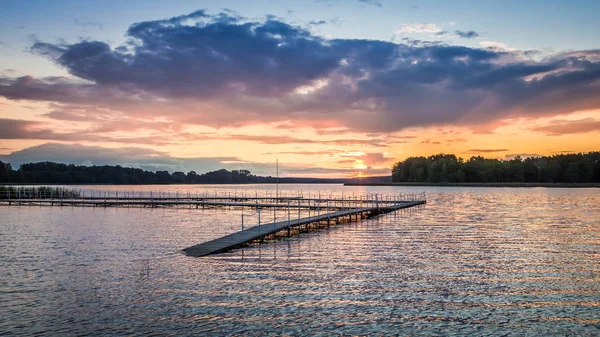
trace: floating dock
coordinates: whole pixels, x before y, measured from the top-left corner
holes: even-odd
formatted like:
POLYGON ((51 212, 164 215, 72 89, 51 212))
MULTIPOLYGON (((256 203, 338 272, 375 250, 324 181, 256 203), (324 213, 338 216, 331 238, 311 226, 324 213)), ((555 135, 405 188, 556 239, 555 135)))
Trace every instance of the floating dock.
POLYGON ((242 209, 241 230, 214 240, 202 243, 183 249, 186 255, 197 257, 226 252, 238 248, 255 243, 261 243, 282 237, 288 237, 295 234, 327 227, 344 222, 356 221, 382 214, 426 204, 425 193, 411 194, 384 194, 366 193, 361 195, 337 193, 320 193, 304 196, 299 190, 297 194, 271 193, 267 190, 250 194, 245 191, 239 191, 220 193, 216 191, 206 191, 202 193, 188 194, 161 192, 138 192, 81 190, 68 193, 35 193, 36 191, 20 190, 16 192, 0 195, 0 205, 13 206, 130 207, 134 207, 209 208, 242 209), (265 209, 273 209, 272 223, 261 223, 261 211, 265 209), (257 217, 257 222, 250 226, 244 224, 244 217, 257 217), (276 215, 278 209, 287 211, 287 219, 282 221, 276 215), (244 214, 244 209, 256 210, 253 214, 244 214))
POLYGON ((270 236, 276 236, 278 232, 286 231, 289 238, 292 229, 297 229, 302 226, 308 227, 314 224, 319 228, 324 221, 328 227, 332 221, 336 222, 341 218, 350 218, 354 217, 357 222, 360 219, 367 218, 384 213, 392 212, 400 209, 412 207, 426 203, 425 199, 420 201, 397 202, 393 205, 389 205, 384 207, 363 207, 345 210, 308 217, 259 225, 213 240, 183 249, 184 253, 189 256, 198 257, 227 252, 233 249, 239 248, 253 242, 260 242, 270 236))

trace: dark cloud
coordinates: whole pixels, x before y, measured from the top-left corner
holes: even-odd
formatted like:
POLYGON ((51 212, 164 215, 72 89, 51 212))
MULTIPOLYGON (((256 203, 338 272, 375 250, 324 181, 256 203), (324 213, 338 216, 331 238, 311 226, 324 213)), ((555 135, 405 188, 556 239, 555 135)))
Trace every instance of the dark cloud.
POLYGON ((318 20, 320 21, 311 21, 310 20, 309 25, 314 26, 327 24, 327 21, 323 20, 318 20))
POLYGON ((434 34, 437 36, 443 36, 448 34, 450 32, 446 31, 440 31, 434 34))
POLYGON ((45 78, 0 76, 0 96, 15 100, 34 100, 110 109, 131 115, 165 118, 178 122, 219 127, 294 120, 306 126, 327 124, 363 132, 388 132, 419 126, 481 124, 516 116, 551 116, 600 107, 600 51, 578 51, 537 62, 520 58, 521 53, 433 43, 401 44, 376 40, 326 39, 312 34, 305 29, 269 16, 265 21, 251 21, 226 12, 216 15, 198 12, 163 20, 135 23, 127 30, 127 43, 114 47, 102 41, 86 40, 71 44, 34 43, 32 51, 50 59, 73 75, 75 79, 52 77, 45 78))
POLYGON ((456 30, 455 32, 459 37, 469 39, 479 37, 479 34, 476 32, 472 30, 468 31, 464 31, 456 30))
POLYGON ((39 124, 33 121, 19 120, 8 119, 4 118, 0 118, 0 139, 16 139, 31 138, 35 138, 37 134, 45 132, 43 131, 29 131, 28 128, 32 127, 39 124))
POLYGON ((592 118, 584 118, 586 119, 574 120, 560 120, 551 122, 546 125, 533 128, 531 130, 536 132, 540 132, 544 133, 549 136, 557 136, 569 134, 575 134, 591 132, 600 132, 600 121, 592 118))

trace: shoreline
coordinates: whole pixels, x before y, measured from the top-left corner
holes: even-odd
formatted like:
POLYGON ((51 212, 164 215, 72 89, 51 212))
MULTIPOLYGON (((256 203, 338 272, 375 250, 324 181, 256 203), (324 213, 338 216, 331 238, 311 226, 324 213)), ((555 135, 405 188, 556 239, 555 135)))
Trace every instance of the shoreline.
POLYGON ((495 187, 526 188, 534 188, 538 187, 551 188, 600 188, 600 183, 448 183, 450 182, 442 183, 412 182, 374 183, 349 182, 344 184, 344 186, 395 186, 436 187, 495 187))
POLYGON ((199 186, 208 185, 225 185, 223 186, 232 185, 275 185, 312 184, 320 185, 333 184, 339 184, 344 185, 344 182, 340 181, 341 182, 278 182, 280 183, 272 182, 240 183, 165 183, 143 184, 130 184, 108 183, 0 183, 0 186, 80 186, 84 185, 89 186, 158 186, 181 185, 201 185, 199 186))
MULTIPOLYGON (((389 183, 379 182, 372 183, 366 182, 279 182, 279 185, 291 185, 296 184, 323 185, 332 184, 336 185, 340 184, 344 186, 403 186, 408 187, 412 186, 417 187, 484 187, 537 188, 541 187, 548 188, 600 188, 600 183, 452 183, 448 182, 442 183, 412 182, 393 182, 389 183)), ((172 183, 158 184, 122 184, 100 183, 72 183, 68 184, 64 183, 0 183, 0 186, 66 186, 80 186, 84 185, 89 186, 164 186, 177 185, 204 186, 209 185, 216 186, 220 185, 224 186, 233 185, 276 185, 276 183, 216 183, 176 184, 172 183)))

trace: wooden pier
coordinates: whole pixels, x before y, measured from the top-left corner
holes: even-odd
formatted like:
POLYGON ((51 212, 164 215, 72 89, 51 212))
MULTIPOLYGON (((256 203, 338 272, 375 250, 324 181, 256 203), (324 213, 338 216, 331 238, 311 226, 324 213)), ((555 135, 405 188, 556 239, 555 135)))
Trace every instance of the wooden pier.
POLYGON ((214 240, 202 243, 183 249, 186 255, 196 257, 225 252, 251 244, 260 243, 281 237, 288 237, 294 234, 318 229, 345 222, 356 221, 381 214, 425 204, 425 194, 376 194, 370 193, 359 195, 338 194, 329 193, 327 197, 317 194, 305 196, 300 193, 296 195, 284 195, 280 193, 269 195, 269 191, 263 191, 261 196, 257 192, 252 195, 227 192, 223 194, 216 192, 191 194, 143 192, 96 191, 81 191, 68 196, 52 194, 26 194, 22 193, 0 196, 0 205, 9 206, 131 207, 151 207, 199 208, 211 207, 229 209, 241 209, 241 230, 214 240), (271 208, 273 213, 272 223, 261 223, 261 210, 271 208), (251 217, 256 215, 257 221, 250 226, 244 224, 244 217, 251 217), (282 221, 280 216, 276 216, 278 208, 287 213, 287 219, 282 221), (254 214, 244 214, 244 209, 255 209, 254 214))
POLYGON ((270 236, 276 236, 278 232, 287 232, 288 238, 292 230, 305 226, 307 231, 309 226, 321 227, 325 222, 325 226, 329 226, 333 222, 337 222, 341 219, 352 219, 353 216, 356 221, 364 218, 368 218, 379 214, 392 212, 400 209, 412 207, 426 203, 425 199, 418 201, 403 202, 383 207, 364 207, 344 210, 308 217, 259 225, 213 240, 183 249, 184 253, 189 256, 198 257, 214 254, 223 253, 246 245, 253 242, 261 242, 266 238, 270 236))
POLYGON ((332 210, 349 209, 374 206, 378 205, 385 206, 403 202, 424 200, 425 194, 373 194, 330 196, 313 195, 306 197, 301 194, 295 195, 260 195, 249 196, 245 193, 240 195, 230 193, 209 195, 209 193, 180 195, 179 193, 126 192, 112 191, 82 191, 76 196, 65 197, 61 195, 33 195, 17 194, 0 195, 0 205, 17 206, 67 206, 90 207, 177 207, 184 208, 217 207, 286 208, 317 210, 332 210))

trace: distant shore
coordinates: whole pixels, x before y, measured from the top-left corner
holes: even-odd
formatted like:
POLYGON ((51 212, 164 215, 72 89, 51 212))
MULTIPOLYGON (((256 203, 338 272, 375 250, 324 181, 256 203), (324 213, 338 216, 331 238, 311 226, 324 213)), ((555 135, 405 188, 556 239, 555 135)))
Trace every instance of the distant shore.
POLYGON ((531 187, 529 188, 538 187, 565 188, 600 188, 600 183, 510 183, 506 182, 502 183, 456 183, 442 182, 438 183, 416 182, 403 182, 381 183, 374 183, 348 182, 343 184, 346 186, 420 186, 443 187, 521 187, 531 187))

